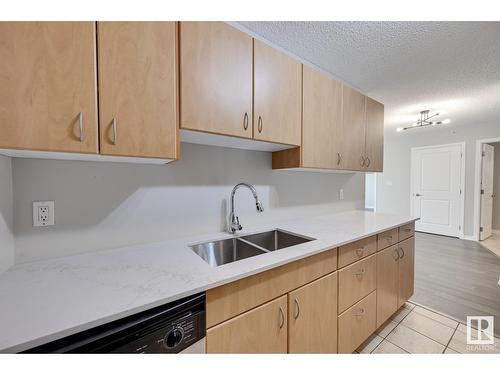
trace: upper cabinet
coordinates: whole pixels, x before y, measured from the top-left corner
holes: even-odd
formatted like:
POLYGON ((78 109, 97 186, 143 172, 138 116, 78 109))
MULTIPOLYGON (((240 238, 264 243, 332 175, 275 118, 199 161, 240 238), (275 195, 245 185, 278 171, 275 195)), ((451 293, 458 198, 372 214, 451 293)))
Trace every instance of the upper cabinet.
POLYGON ((302 166, 314 168, 340 168, 342 160, 340 156, 340 133, 342 117, 342 84, 322 74, 316 70, 308 66, 304 66, 303 75, 303 116, 302 139, 302 166))
POLYGON ((100 117, 99 121, 101 153, 107 155, 114 155, 169 159, 177 158, 178 149, 177 140, 177 74, 176 70, 177 58, 177 26, 175 22, 98 22, 99 104, 100 117))
POLYGON ((254 39, 254 138, 260 140, 300 146, 301 142, 302 82, 302 64, 270 46, 254 39))
POLYGON ((366 98, 366 132, 365 159, 365 168, 370 171, 381 172, 383 171, 383 156, 384 134, 384 105, 368 97, 366 98))
POLYGON ((359 170, 364 169, 365 139, 366 115, 366 96, 344 84, 343 89, 343 115, 341 129, 341 136, 340 156, 342 160, 342 169, 353 170, 359 170))
POLYGON ((222 22, 180 22, 180 78, 181 128, 186 129, 249 138, 253 137, 252 96, 252 62, 253 56, 252 37, 222 22))
POLYGON ((22 149, 44 151, 57 151, 98 154, 98 144, 95 39, 95 22, 0 22, 0 149, 22 149))

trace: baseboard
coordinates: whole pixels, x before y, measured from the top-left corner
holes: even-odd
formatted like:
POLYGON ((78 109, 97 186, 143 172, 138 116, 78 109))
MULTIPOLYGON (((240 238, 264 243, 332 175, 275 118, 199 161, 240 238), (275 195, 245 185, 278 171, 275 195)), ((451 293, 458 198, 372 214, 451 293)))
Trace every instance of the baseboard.
POLYGON ((495 234, 500 234, 500 229, 492 229, 492 233, 495 234))
POLYGON ((461 239, 465 240, 476 241, 475 237, 472 235, 464 235, 461 239))

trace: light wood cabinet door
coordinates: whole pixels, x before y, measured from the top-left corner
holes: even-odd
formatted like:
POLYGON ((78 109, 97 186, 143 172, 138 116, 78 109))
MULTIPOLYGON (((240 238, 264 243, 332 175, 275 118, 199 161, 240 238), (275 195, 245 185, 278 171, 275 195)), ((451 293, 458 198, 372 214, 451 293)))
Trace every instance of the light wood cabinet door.
POLYGON ((301 146, 302 86, 302 64, 281 52, 259 41, 254 39, 254 138, 259 140, 301 146))
POLYGON ((207 353, 287 353, 287 296, 282 296, 240 315, 207 330, 207 353))
POLYGON ((399 264, 399 290, 398 307, 402 306, 414 293, 414 271, 415 249, 414 236, 399 243, 398 246, 400 255, 399 264))
POLYGON ((347 310, 338 317, 338 353, 353 353, 355 349, 359 347, 376 329, 376 291, 374 291, 347 310))
POLYGON ((349 170, 364 170, 365 140, 365 121, 366 97, 359 92, 343 84, 343 114, 341 132, 341 155, 342 161, 341 168, 349 170))
POLYGON ((100 131, 101 154, 113 155, 173 159, 177 158, 178 143, 177 136, 177 50, 177 24, 173 22, 98 22, 98 52, 100 131))
POLYGON ((242 137, 252 138, 252 62, 253 54, 252 37, 222 22, 180 22, 180 58, 181 128, 242 137))
POLYGON ((376 289, 376 277, 377 273, 376 264, 376 256, 375 254, 339 270, 338 293, 338 312, 341 313, 358 301, 376 289))
POLYGON ((0 22, 0 148, 87 153, 98 153, 98 147, 95 28, 95 22, 0 22))
POLYGON ((383 158, 384 136, 384 105, 368 97, 366 99, 366 124, 365 147, 365 169, 370 171, 381 172, 383 171, 383 158))
POLYGON ((337 353, 337 273, 335 272, 306 285, 288 294, 288 353, 337 353))
POLYGON ((397 244, 377 253, 377 327, 381 326, 391 315, 397 311, 398 307, 399 258, 397 244))
POLYGON ((322 74, 316 70, 308 66, 303 66, 303 116, 302 139, 302 167, 335 169, 341 167, 340 149, 339 149, 342 108, 342 84, 322 74))

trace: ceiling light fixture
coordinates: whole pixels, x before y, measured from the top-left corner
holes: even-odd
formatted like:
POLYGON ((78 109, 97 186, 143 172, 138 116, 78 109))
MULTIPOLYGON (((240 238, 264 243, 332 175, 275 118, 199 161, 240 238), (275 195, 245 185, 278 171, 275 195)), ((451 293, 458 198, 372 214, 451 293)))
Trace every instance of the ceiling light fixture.
POLYGON ((430 110, 425 110, 420 112, 420 118, 410 126, 404 127, 399 127, 395 130, 399 132, 400 132, 404 130, 408 130, 410 129, 424 127, 428 126, 432 126, 451 123, 451 119, 446 119, 442 121, 432 121, 430 120, 440 115, 438 114, 440 113, 434 113, 436 114, 430 115, 430 110))

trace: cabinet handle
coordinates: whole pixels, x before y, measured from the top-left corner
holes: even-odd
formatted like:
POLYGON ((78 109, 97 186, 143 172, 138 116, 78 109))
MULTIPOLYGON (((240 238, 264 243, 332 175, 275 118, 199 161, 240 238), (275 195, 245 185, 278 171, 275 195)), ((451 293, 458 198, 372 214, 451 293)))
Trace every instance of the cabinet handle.
POLYGON ((243 124, 244 130, 247 130, 248 128, 248 114, 246 111, 244 115, 244 120, 243 124))
POLYGON ((365 247, 361 247, 361 248, 356 249, 356 254, 359 256, 357 257, 361 257, 363 254, 365 249, 363 248, 365 247))
POLYGON ((403 231, 405 232, 409 232, 412 230, 409 228, 403 228, 403 231))
POLYGON ((117 119, 113 118, 112 123, 112 129, 113 133, 112 144, 115 145, 117 144, 117 129, 116 120, 117 119))
POLYGON ((296 297, 294 300, 296 308, 296 313, 294 315, 294 319, 297 319, 299 317, 300 313, 300 308, 299 303, 296 297))
POLYGON ((387 236, 383 237, 385 238, 387 242, 391 242, 393 238, 392 235, 387 236))
POLYGON ((365 165, 365 159, 362 155, 360 158, 360 164, 363 168, 365 165))
POLYGON ((366 157, 366 163, 367 161, 366 166, 367 167, 369 167, 371 163, 370 158, 368 157, 366 157))
POLYGON ((261 133, 263 128, 263 121, 261 116, 259 116, 258 121, 258 132, 261 133))
POLYGON ((340 164, 342 160, 342 156, 340 152, 337 152, 337 165, 341 165, 340 164))
POLYGON ((399 250, 401 250, 402 255, 399 255, 399 258, 401 259, 403 258, 405 254, 403 248, 399 247, 398 250, 398 254, 399 254, 399 250))
POLYGON ((284 313, 282 308, 280 305, 279 309, 280 321, 279 328, 281 329, 284 325, 285 320, 284 315, 284 313))
POLYGON ((83 144, 84 138, 83 121, 83 112, 80 112, 79 115, 79 139, 83 144))
POLYGON ((358 317, 363 316, 365 312, 365 309, 364 308, 360 308, 358 314, 355 315, 358 317))
POLYGON ((395 248, 394 253, 396 257, 393 259, 396 261, 398 261, 400 257, 398 250, 397 248, 396 250, 395 248))
POLYGON ((361 269, 359 272, 355 273, 355 276, 358 277, 362 277, 364 274, 365 273, 365 269, 361 269))

